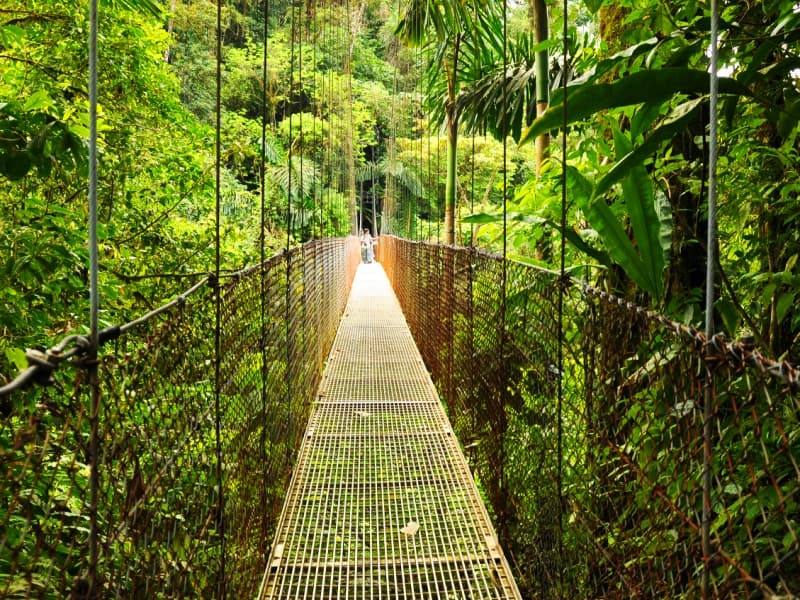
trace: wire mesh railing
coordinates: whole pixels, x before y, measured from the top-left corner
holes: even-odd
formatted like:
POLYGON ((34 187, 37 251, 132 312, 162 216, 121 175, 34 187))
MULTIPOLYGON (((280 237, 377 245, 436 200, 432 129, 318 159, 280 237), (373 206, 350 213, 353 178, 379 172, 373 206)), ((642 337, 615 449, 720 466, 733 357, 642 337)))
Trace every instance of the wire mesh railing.
POLYGON ((792 365, 770 361, 746 343, 730 343, 704 335, 572 280, 562 283, 558 274, 509 261, 503 287, 503 259, 471 249, 443 247, 382 236, 379 258, 391 280, 425 360, 447 406, 450 417, 494 513, 497 531, 514 567, 523 596, 537 598, 792 598, 800 594, 800 379, 792 365), (563 286, 563 369, 559 370, 559 286, 563 286), (704 438, 703 411, 706 396, 713 402, 711 436, 704 438), (710 486, 703 487, 704 447, 711 455, 710 486), (703 533, 709 537, 711 552, 703 555, 703 533), (703 520, 704 501, 711 517, 703 520))
POLYGON ((108 331, 98 364, 101 398, 99 414, 91 415, 88 387, 80 353, 61 348, 50 354, 31 354, 34 364, 43 363, 29 379, 52 377, 52 385, 11 391, 1 397, 0 434, 0 598, 244 598, 256 595, 299 443, 359 258, 357 240, 318 240, 280 254, 217 285, 202 285, 139 322, 108 331), (220 298, 220 374, 217 386, 214 361, 215 299, 220 298), (76 369, 50 369, 66 355, 76 369), (93 542, 98 549, 96 564, 88 549, 93 542), (92 452, 93 425, 97 451, 92 452), (94 491, 91 474, 97 475, 94 491))

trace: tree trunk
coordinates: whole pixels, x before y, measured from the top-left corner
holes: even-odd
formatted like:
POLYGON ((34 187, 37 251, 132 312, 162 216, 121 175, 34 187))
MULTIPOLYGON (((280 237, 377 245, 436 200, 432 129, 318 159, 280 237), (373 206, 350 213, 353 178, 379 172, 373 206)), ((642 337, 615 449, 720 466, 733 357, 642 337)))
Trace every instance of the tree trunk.
MULTIPOLYGON (((537 117, 541 116, 547 109, 549 105, 549 61, 547 49, 536 52, 536 111, 537 117)), ((529 7, 529 17, 531 26, 534 32, 534 38, 537 45, 547 40, 549 36, 547 7, 545 0, 530 0, 529 7)), ((536 137, 535 144, 535 160, 536 174, 540 174, 543 163, 549 156, 550 137, 548 132, 536 137)))
POLYGON ((390 219, 395 218, 395 200, 394 196, 395 192, 394 180, 389 171, 388 165, 393 161, 395 156, 394 149, 394 142, 396 131, 396 125, 393 115, 392 119, 391 132, 387 140, 387 167, 384 171, 385 187, 382 209, 382 213, 380 233, 389 233, 390 219))
POLYGON ((455 210, 457 190, 457 152, 458 130, 458 117, 454 102, 450 103, 447 108, 447 171, 445 197, 445 244, 455 244, 455 210))
POLYGON ((176 4, 177 0, 171 0, 170 5, 170 16, 167 25, 167 32, 170 39, 170 43, 164 52, 164 61, 169 64, 170 63, 171 49, 172 36, 174 28, 174 15, 176 8, 176 4))

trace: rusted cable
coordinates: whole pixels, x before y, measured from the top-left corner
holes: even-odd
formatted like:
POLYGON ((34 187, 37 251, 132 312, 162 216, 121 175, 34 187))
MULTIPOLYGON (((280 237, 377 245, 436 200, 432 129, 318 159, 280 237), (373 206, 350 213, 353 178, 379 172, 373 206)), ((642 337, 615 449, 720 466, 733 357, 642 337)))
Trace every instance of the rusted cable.
POLYGON ((703 332, 693 327, 673 321, 661 314, 583 283, 582 290, 584 295, 599 298, 611 304, 615 304, 631 312, 657 322, 666 328, 693 342, 696 349, 703 350, 705 359, 716 367, 724 365, 737 369, 747 365, 754 367, 760 371, 784 382, 793 393, 800 393, 800 376, 796 367, 785 361, 781 362, 766 357, 755 347, 751 338, 729 341, 721 334, 716 334, 710 337, 703 332))
MULTIPOLYGON (((32 384, 47 386, 53 383, 52 374, 64 362, 76 356, 79 362, 87 355, 90 345, 89 339, 84 336, 73 334, 64 338, 56 345, 46 350, 28 349, 25 354, 29 365, 24 369, 11 381, 0 388, 0 397, 7 396, 32 384)), ((99 347, 119 337, 177 306, 185 305, 186 299, 209 282, 210 278, 206 277, 173 300, 136 319, 121 325, 113 325, 103 329, 98 334, 98 341, 99 347)))

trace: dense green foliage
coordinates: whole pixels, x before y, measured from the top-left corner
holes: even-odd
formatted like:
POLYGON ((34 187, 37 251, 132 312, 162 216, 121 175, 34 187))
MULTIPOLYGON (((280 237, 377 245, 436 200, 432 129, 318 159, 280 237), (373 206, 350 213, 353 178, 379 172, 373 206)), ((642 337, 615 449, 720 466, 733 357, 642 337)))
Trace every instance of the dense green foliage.
MULTIPOLYGON (((493 10, 474 21, 466 8, 446 11, 423 28, 424 2, 393 9, 375 1, 354 7, 328 5, 311 12, 274 4, 266 20, 261 6, 231 4, 223 9, 222 104, 222 248, 224 269, 236 269, 257 259, 261 236, 269 253, 285 244, 287 222, 296 241, 350 230, 353 195, 358 197, 362 224, 389 229, 416 237, 437 235, 449 194, 457 194, 456 214, 479 213, 457 228, 459 240, 500 248, 496 209, 508 198, 510 252, 551 265, 558 255, 560 199, 559 148, 553 144, 553 160, 536 179, 529 147, 510 144, 505 166, 499 167, 500 149, 481 134, 488 131, 500 138, 506 131, 522 142, 560 126, 563 101, 560 48, 551 42, 552 108, 538 120, 532 107, 535 51, 521 6, 508 15, 505 57, 493 10), (437 124, 447 121, 446 107, 457 105, 464 130, 459 138, 454 182, 437 124), (424 82, 425 105, 416 90, 419 63, 429 67, 424 82), (394 28, 412 42, 431 44, 407 50, 392 38, 394 28), (355 149, 352 167, 342 162, 346 143, 355 149), (458 75, 434 67, 450 60, 458 75), (260 232, 262 187, 265 199, 264 232, 260 232), (264 32, 269 38, 264 71, 264 32)), ((699 322, 704 272, 707 147, 707 17, 700 3, 677 7, 629 1, 572 8, 570 31, 571 80, 566 97, 569 125, 568 265, 600 267, 591 278, 690 321, 699 322)), ((108 323, 127 318, 185 286, 184 276, 209 270, 213 253, 216 8, 211 2, 176 2, 174 7, 133 0, 102 5, 100 27, 100 197, 103 318, 108 323), (155 248, 169 248, 151 260, 155 248)), ((3 68, 0 77, 0 168, 2 185, 2 372, 19 362, 21 348, 81 327, 86 284, 87 13, 70 2, 25 0, 4 11, 0 37, 3 68)), ((793 52, 798 14, 790 3, 774 1, 753 6, 723 5, 719 191, 721 233, 718 326, 734 336, 746 330, 777 355, 795 358, 800 318, 793 309, 797 295, 796 177, 799 57, 793 52)))
MULTIPOLYGON (((469 86, 463 96, 469 125, 494 130, 507 119, 510 133, 523 145, 546 131, 559 130, 567 107, 568 208, 566 237, 569 242, 568 266, 588 265, 601 268, 588 278, 689 322, 702 323, 706 245, 706 216, 709 149, 708 13, 701 3, 629 2, 585 3, 592 13, 572 13, 569 31, 570 77, 565 96, 563 87, 563 51, 552 43, 551 78, 554 86, 550 109, 537 120, 532 108, 534 47, 524 33, 508 39, 506 77, 498 64, 469 86)), ((791 3, 776 1, 753 5, 730 3, 721 5, 718 197, 720 233, 716 312, 716 329, 734 337, 747 332, 771 352, 797 362, 800 316, 792 310, 798 287, 796 264, 800 248, 793 224, 797 219, 798 77, 800 58, 795 51, 799 13, 791 3)), ((561 149, 553 143, 552 163, 544 168, 540 179, 512 177, 509 189, 512 251, 556 266, 560 233, 561 149)), ((498 222, 488 212, 471 218, 472 223, 498 222)))

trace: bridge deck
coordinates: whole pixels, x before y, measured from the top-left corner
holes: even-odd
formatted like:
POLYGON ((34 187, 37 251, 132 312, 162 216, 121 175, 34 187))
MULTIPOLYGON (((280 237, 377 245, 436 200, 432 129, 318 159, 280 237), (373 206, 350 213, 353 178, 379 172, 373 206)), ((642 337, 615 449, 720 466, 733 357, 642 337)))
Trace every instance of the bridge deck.
POLYGON ((379 264, 360 266, 323 378, 300 453, 259 597, 266 598, 520 598, 472 477, 394 295, 379 264))

